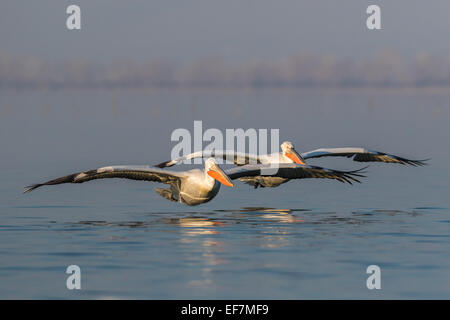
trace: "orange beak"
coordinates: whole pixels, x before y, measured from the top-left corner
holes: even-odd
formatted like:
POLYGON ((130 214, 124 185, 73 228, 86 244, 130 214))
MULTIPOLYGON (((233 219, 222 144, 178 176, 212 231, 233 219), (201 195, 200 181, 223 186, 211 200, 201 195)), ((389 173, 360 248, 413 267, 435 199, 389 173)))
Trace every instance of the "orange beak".
POLYGON ((285 157, 286 156, 290 159, 295 163, 299 164, 306 165, 305 161, 303 159, 295 150, 291 149, 285 153, 285 157))
POLYGON ((227 186, 231 187, 235 186, 234 185, 231 180, 219 166, 215 165, 212 169, 207 172, 209 176, 210 176, 221 183, 227 186))

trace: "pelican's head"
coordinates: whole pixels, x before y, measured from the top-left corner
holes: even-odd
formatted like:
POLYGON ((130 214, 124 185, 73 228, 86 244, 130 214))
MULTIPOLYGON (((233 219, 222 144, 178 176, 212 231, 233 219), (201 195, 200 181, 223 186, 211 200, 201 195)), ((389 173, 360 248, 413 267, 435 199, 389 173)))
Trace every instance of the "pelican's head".
POLYGON ((234 185, 230 178, 226 175, 226 174, 217 164, 215 159, 214 158, 210 158, 205 161, 205 171, 209 176, 223 184, 227 186, 233 187, 234 185))
POLYGON ((304 165, 306 164, 304 160, 300 155, 295 149, 292 143, 288 141, 286 141, 281 144, 282 154, 291 160, 295 163, 304 165))

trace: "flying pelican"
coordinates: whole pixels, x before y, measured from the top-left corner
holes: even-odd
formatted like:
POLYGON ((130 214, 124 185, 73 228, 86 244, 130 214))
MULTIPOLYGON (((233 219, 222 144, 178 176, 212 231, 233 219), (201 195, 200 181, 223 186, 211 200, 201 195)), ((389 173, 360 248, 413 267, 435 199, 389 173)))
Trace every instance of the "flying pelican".
POLYGON ((319 178, 335 179, 341 182, 352 184, 352 181, 360 182, 356 177, 363 177, 361 170, 347 171, 339 171, 313 166, 290 164, 280 164, 277 171, 269 164, 249 165, 234 168, 224 171, 217 165, 214 158, 209 158, 205 163, 205 170, 195 169, 181 172, 177 172, 146 166, 111 166, 72 174, 42 183, 36 184, 26 187, 24 193, 28 192, 45 185, 54 185, 66 183, 81 183, 96 179, 111 178, 121 178, 159 182, 171 185, 168 189, 158 188, 154 189, 158 194, 169 200, 192 206, 208 202, 216 196, 220 187, 219 182, 228 186, 234 186, 231 180, 238 179, 256 186, 270 187, 279 185, 292 179, 319 178))
POLYGON ((153 168, 149 166, 110 166, 97 169, 72 174, 42 183, 33 185, 26 187, 24 193, 29 192, 39 187, 46 185, 53 185, 67 183, 81 183, 96 179, 111 178, 121 178, 159 182, 170 185, 170 188, 155 188, 156 192, 163 197, 171 201, 175 201, 192 206, 207 202, 214 198, 220 189, 220 183, 231 187, 235 186, 230 179, 216 163, 215 159, 211 158, 206 160, 204 170, 195 169, 187 171, 178 172, 153 168))
POLYGON ((288 141, 284 141, 281 145, 282 152, 274 153, 266 155, 258 155, 235 152, 232 150, 224 150, 226 151, 218 150, 198 151, 176 159, 163 162, 154 166, 161 168, 170 167, 185 160, 188 160, 196 158, 207 158, 211 157, 216 158, 221 158, 224 160, 230 160, 232 159, 235 165, 258 164, 287 163, 295 163, 305 165, 304 159, 295 149, 292 143, 288 141))
POLYGON ((358 147, 330 148, 322 148, 307 152, 298 154, 291 142, 286 141, 281 144, 282 152, 268 155, 258 155, 242 153, 237 153, 233 151, 215 151, 215 150, 195 152, 183 157, 157 164, 156 167, 170 167, 182 161, 197 158, 204 158, 208 157, 223 158, 224 160, 233 159, 234 164, 239 166, 249 164, 292 163, 305 164, 305 159, 334 156, 338 156, 351 158, 352 156, 354 161, 363 162, 378 162, 406 164, 414 166, 423 166, 428 159, 422 160, 413 160, 386 153, 358 147))

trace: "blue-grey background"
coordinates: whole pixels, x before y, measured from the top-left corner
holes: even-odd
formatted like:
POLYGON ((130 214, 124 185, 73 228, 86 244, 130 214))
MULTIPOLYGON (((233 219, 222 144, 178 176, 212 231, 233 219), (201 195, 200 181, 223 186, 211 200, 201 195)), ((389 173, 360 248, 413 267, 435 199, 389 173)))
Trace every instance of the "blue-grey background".
POLYGON ((106 59, 121 58, 141 60, 151 57, 169 57, 179 61, 187 61, 211 54, 223 56, 230 59, 273 58, 282 57, 298 52, 309 51, 313 53, 353 57, 362 57, 386 47, 397 50, 403 55, 414 55, 420 52, 448 55, 450 51, 447 40, 450 23, 447 17, 450 5, 447 0, 435 0, 430 3, 418 0, 385 1, 334 0, 310 1, 284 0, 274 2, 269 0, 243 0, 137 1, 103 0, 99 1, 79 0, 45 0, 39 1, 3 0, 0 15, 0 37, 3 51, 21 55, 28 54, 55 59, 74 58, 102 61, 106 59), (72 32, 66 29, 66 7, 71 4, 80 5, 82 14, 82 31, 72 32), (380 5, 382 12, 382 30, 375 32, 366 29, 366 8, 372 4, 380 5))
MULTIPOLYGON (((140 1, 3 1, 0 14, 0 298, 59 298, 118 299, 262 298, 291 299, 308 298, 401 298, 449 298, 450 234, 448 146, 450 112, 448 22, 445 15, 450 6, 447 1, 433 1, 433 5, 418 1, 378 1, 382 10, 382 31, 370 31, 365 28, 366 1, 227 1, 144 2, 140 1), (234 188, 223 187, 215 199, 199 207, 187 207, 164 200, 153 191, 154 183, 113 179, 42 188, 24 196, 21 192, 26 185, 78 171, 116 164, 151 164, 167 160, 174 145, 169 138, 175 128, 193 129, 193 120, 203 120, 203 128, 279 128, 281 140, 291 140, 300 152, 320 147, 363 146, 412 158, 433 158, 422 168, 372 163, 362 184, 352 186, 316 179, 289 182, 279 188, 256 190, 238 182, 234 188), (67 31, 65 8, 71 3, 82 6, 82 31, 67 31), (65 268, 72 263, 81 266, 82 291, 67 291, 65 268), (366 268, 373 263, 382 269, 382 290, 366 289, 366 268), (222 80, 228 65, 245 72, 222 80), (293 65, 299 68, 292 78, 283 76, 293 65), (175 78, 165 79, 166 70, 173 72, 175 78), (217 72, 217 61, 227 61, 217 72)), ((320 159, 310 163, 338 169, 355 169, 363 165, 346 159, 320 159)))

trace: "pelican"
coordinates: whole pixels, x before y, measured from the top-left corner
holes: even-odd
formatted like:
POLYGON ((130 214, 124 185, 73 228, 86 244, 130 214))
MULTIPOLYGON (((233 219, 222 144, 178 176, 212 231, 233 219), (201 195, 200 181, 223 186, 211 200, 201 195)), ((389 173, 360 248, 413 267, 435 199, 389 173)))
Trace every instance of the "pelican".
POLYGON ((204 170, 195 169, 187 171, 177 172, 146 166, 111 166, 72 174, 42 183, 31 185, 25 188, 24 194, 45 185, 54 185, 68 183, 81 183, 96 179, 111 178, 121 178, 159 182, 170 185, 170 188, 155 188, 157 193, 168 200, 192 206, 208 202, 216 196, 220 188, 220 183, 230 187, 235 186, 231 180, 238 179, 256 186, 268 187, 277 186, 292 179, 319 178, 334 179, 344 183, 361 182, 356 178, 363 177, 361 170, 347 171, 341 171, 312 166, 289 163, 280 164, 276 170, 269 164, 248 165, 234 168, 224 171, 217 165, 215 158, 209 158, 205 163, 204 170))
POLYGON ((208 202, 215 197, 220 188, 220 183, 231 187, 235 186, 230 179, 216 163, 215 159, 209 158, 205 163, 204 170, 194 169, 192 170, 179 172, 159 169, 148 166, 110 166, 97 169, 72 174, 42 183, 33 185, 26 187, 24 194, 45 185, 54 185, 66 183, 81 183, 96 179, 111 178, 123 178, 135 180, 142 180, 158 182, 170 185, 170 188, 154 188, 157 193, 168 200, 179 202, 186 205, 193 206, 208 202))
POLYGON ((183 157, 157 164, 156 167, 162 168, 172 166, 185 160, 189 160, 195 158, 204 158, 208 157, 223 158, 224 160, 233 159, 234 165, 259 164, 292 163, 305 164, 305 160, 313 158, 336 156, 351 158, 355 161, 362 162, 379 162, 404 164, 415 166, 423 166, 428 159, 422 160, 413 160, 397 156, 392 154, 381 152, 359 147, 329 148, 322 148, 298 154, 291 142, 286 141, 281 144, 282 152, 268 155, 258 155, 242 153, 237 153, 233 151, 215 151, 215 150, 195 152, 183 157))
POLYGON ((211 157, 216 158, 221 158, 224 160, 228 160, 233 159, 234 165, 259 164, 288 163, 295 163, 304 165, 306 164, 303 158, 295 149, 292 143, 288 141, 284 141, 281 145, 282 152, 274 153, 266 155, 258 155, 235 152, 232 150, 228 150, 222 151, 218 150, 198 151, 176 159, 163 162, 155 165, 158 168, 170 167, 183 161, 198 158, 207 158, 211 157))

